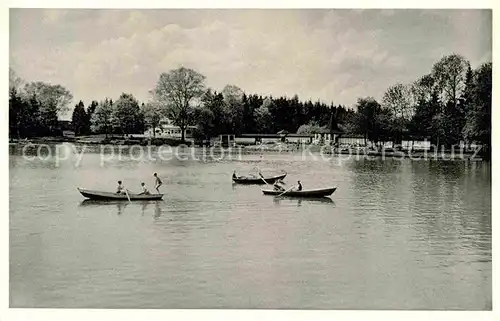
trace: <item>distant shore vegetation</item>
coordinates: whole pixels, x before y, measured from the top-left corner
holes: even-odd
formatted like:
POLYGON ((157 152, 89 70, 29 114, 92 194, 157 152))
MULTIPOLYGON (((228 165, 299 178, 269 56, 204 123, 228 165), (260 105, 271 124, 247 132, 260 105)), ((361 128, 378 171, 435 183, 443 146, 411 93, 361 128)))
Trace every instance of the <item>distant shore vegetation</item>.
MULTIPOLYGON (((283 132, 305 134, 336 132, 359 135, 376 144, 391 141, 397 143, 409 137, 430 140, 433 145, 448 147, 464 142, 480 144, 487 154, 491 151, 491 120, 492 62, 484 63, 474 70, 465 58, 457 54, 451 54, 438 60, 429 72, 408 84, 397 83, 388 87, 380 102, 372 97, 360 97, 354 108, 311 100, 303 101, 296 95, 292 97, 278 97, 249 94, 237 86, 228 85, 219 92, 207 87, 205 76, 192 69, 183 67, 161 73, 155 86, 150 91, 151 100, 141 104, 131 93, 123 93, 114 101, 108 97, 101 100, 93 100, 86 107, 81 99, 73 108, 71 126, 76 136, 95 134, 141 134, 151 128, 154 135, 163 118, 168 118, 181 129, 181 141, 185 140, 185 132, 188 126, 195 126, 193 137, 199 139, 208 139, 222 134, 263 133, 274 133, 283 132)), ((17 76, 14 70, 9 70, 9 138, 25 138, 62 135, 57 116, 69 110, 73 95, 63 85, 40 82, 27 82, 17 76)))

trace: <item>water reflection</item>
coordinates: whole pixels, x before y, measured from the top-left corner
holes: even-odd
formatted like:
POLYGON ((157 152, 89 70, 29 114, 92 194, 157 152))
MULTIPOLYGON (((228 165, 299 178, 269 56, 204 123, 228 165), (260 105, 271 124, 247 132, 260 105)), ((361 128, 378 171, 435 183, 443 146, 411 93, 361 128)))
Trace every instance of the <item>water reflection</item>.
POLYGON ((142 202, 141 213, 141 214, 143 217, 146 210, 149 203, 150 202, 142 202))
POLYGON ((161 217, 162 213, 162 208, 160 206, 160 202, 163 202, 161 201, 157 201, 155 202, 154 215, 154 219, 157 220, 161 217))
POLYGON ((233 162, 206 163, 187 161, 185 165, 155 161, 128 166, 112 161, 103 170, 98 154, 87 153, 81 167, 60 166, 56 172, 48 162, 27 162, 21 157, 11 157, 10 226, 11 301, 13 307, 148 308, 212 307, 217 308, 394 309, 480 309, 491 306, 491 166, 485 163, 443 164, 405 160, 344 162, 340 166, 325 162, 304 162, 268 157, 259 164, 245 161, 241 165, 284 169, 290 172, 289 187, 302 175, 307 186, 337 180, 340 189, 330 198, 303 198, 264 196, 260 190, 268 186, 233 186, 229 174, 240 165, 233 162), (125 180, 127 186, 139 186, 142 177, 151 188, 150 176, 154 172, 160 173, 165 185, 165 201, 82 201, 74 185, 91 186, 112 190, 117 179, 125 180), (26 190, 44 191, 26 198, 26 190), (33 233, 42 233, 43 240, 32 237, 33 233), (78 286, 81 279, 88 280, 85 286, 78 286))
POLYGON ((297 204, 295 205, 300 206, 304 203, 304 204, 311 203, 322 203, 335 205, 335 203, 331 198, 327 197, 304 198, 298 198, 282 196, 283 197, 273 197, 273 203, 278 205, 282 203, 285 204, 297 204))
POLYGON ((81 202, 79 206, 83 207, 87 207, 96 206, 94 207, 103 206, 115 206, 117 210, 117 215, 123 214, 125 209, 128 205, 134 206, 135 205, 139 205, 141 209, 141 213, 142 217, 146 213, 149 206, 154 202, 154 219, 156 220, 160 218, 162 214, 163 210, 162 211, 161 203, 166 203, 162 200, 158 201, 135 201, 131 203, 125 200, 108 201, 94 200, 86 199, 81 202))
POLYGON ((348 167, 358 173, 366 173, 370 174, 374 173, 381 174, 388 173, 392 173, 400 167, 406 160, 388 159, 374 158, 376 159, 360 159, 359 161, 355 161, 347 163, 348 167))

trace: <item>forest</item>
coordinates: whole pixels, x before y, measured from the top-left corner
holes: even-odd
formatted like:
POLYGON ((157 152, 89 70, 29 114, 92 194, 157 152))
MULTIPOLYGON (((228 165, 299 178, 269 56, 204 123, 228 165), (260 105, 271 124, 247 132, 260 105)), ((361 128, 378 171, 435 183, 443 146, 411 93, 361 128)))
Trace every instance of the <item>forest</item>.
MULTIPOLYGON (((281 132, 311 134, 332 131, 360 135, 375 143, 390 141, 397 143, 404 139, 427 139, 437 146, 451 147, 461 141, 478 143, 489 152, 491 144, 492 62, 485 63, 473 70, 465 58, 455 53, 443 57, 433 65, 430 71, 408 84, 396 83, 388 88, 379 102, 374 97, 360 97, 352 107, 318 101, 302 101, 296 94, 292 97, 274 97, 248 93, 234 85, 228 85, 218 92, 206 86, 206 77, 195 70, 183 67, 161 73, 155 86, 151 89, 149 102, 141 103, 131 94, 123 93, 115 101, 109 98, 91 101, 86 107, 81 100, 73 108, 71 123, 76 135, 103 134, 133 134, 142 133, 149 128, 158 128, 162 118, 167 117, 181 128, 183 141, 186 126, 196 126, 195 137, 208 138, 223 134, 260 133, 274 133, 281 132)), ((58 115, 69 110, 73 96, 64 86, 40 82, 24 82, 11 68, 9 76, 9 137, 16 138, 62 135, 58 125, 58 115)))

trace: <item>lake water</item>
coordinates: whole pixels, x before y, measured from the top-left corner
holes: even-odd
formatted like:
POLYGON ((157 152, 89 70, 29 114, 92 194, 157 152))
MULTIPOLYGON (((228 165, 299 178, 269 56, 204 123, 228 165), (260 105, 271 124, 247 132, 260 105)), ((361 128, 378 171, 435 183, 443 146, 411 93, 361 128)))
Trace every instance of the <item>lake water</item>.
POLYGON ((492 306, 491 219, 491 165, 485 162, 386 160, 316 160, 277 154, 247 155, 231 160, 132 160, 127 158, 108 160, 101 167, 101 156, 95 152, 86 152, 78 167, 73 159, 59 162, 48 154, 45 160, 22 158, 19 148, 10 154, 10 307, 93 308, 165 308, 354 309, 427 309, 490 310, 492 306), (230 177, 234 169, 243 174, 258 167, 265 173, 287 170, 287 187, 300 179, 304 188, 337 186, 337 191, 327 200, 302 200, 261 195, 261 186, 232 185, 230 177), (122 180, 128 189, 138 191, 142 180, 153 190, 153 171, 163 179, 164 201, 134 202, 87 203, 77 191, 77 187, 114 191, 117 180, 122 180))

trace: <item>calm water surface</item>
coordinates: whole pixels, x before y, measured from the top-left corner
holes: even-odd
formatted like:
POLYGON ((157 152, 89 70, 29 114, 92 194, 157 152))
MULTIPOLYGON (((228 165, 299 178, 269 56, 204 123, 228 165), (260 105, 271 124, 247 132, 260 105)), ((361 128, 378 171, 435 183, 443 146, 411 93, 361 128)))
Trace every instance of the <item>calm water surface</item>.
POLYGON ((491 168, 489 163, 388 160, 315 161, 280 155, 246 155, 240 160, 205 161, 153 160, 134 161, 127 159, 108 161, 102 168, 100 154, 87 152, 78 168, 74 166, 74 160, 61 162, 58 167, 54 158, 29 161, 11 150, 10 163, 10 307, 114 308, 253 308, 348 309, 491 309, 491 168), (259 186, 232 185, 230 177, 234 169, 244 173, 256 167, 268 173, 286 169, 288 186, 300 178, 305 188, 334 185, 339 187, 330 200, 303 200, 263 196, 259 186), (152 189, 154 171, 163 179, 164 202, 85 203, 75 187, 113 191, 117 180, 122 179, 128 189, 138 191, 142 180, 152 189))

